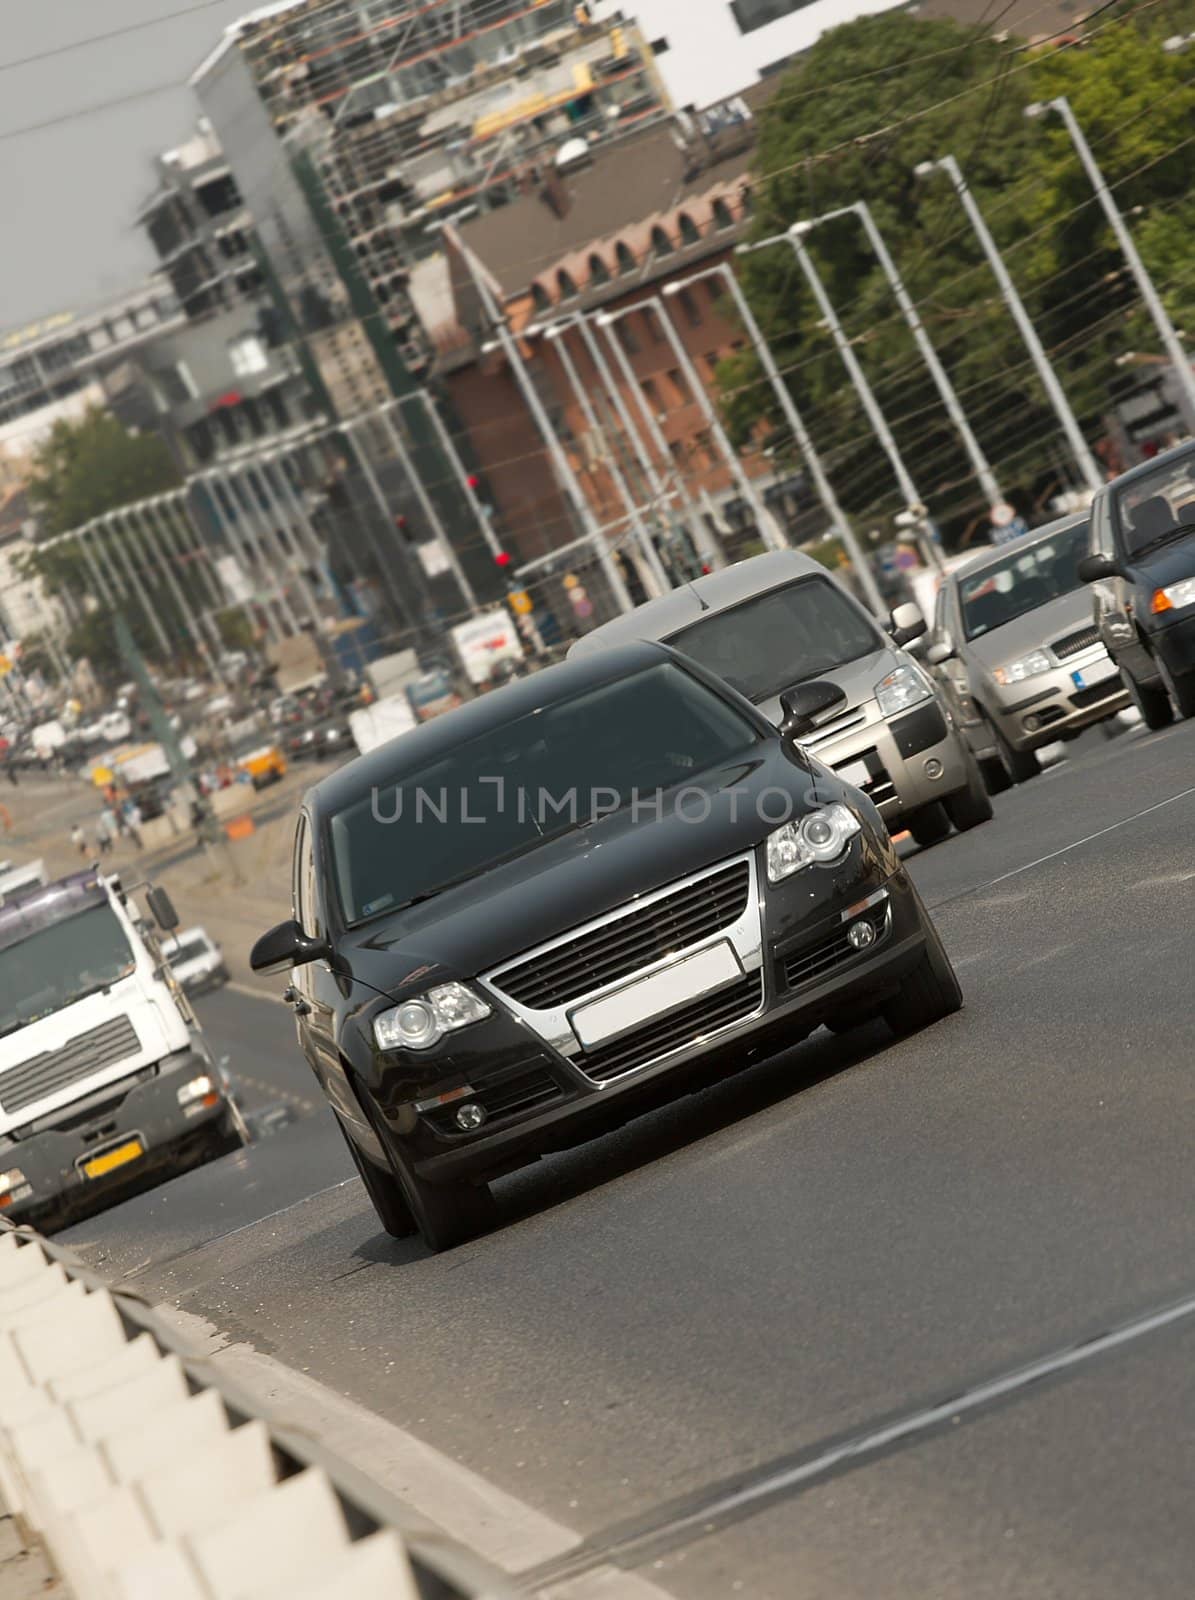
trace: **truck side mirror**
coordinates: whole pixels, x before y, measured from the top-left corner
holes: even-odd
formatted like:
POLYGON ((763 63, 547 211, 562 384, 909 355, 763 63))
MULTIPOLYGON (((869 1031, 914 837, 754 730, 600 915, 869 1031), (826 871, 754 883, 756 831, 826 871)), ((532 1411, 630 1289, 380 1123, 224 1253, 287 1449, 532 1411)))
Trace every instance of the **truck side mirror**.
POLYGON ((158 926, 165 932, 170 933, 179 927, 180 919, 169 893, 160 886, 149 887, 146 896, 147 904, 158 926))
POLYGON ((784 716, 779 728, 783 737, 798 741, 803 739, 845 706, 847 697, 844 691, 832 682, 815 681, 799 685, 782 693, 780 703, 784 716))

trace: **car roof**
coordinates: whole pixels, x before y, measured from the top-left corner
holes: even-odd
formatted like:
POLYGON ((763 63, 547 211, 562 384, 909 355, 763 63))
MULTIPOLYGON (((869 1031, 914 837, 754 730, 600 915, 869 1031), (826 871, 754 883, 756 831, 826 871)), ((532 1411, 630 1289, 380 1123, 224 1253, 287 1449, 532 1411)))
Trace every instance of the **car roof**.
POLYGON ((486 732, 640 670, 666 659, 680 659, 661 644, 635 641, 581 660, 570 660, 513 681, 413 729, 337 769, 308 791, 304 804, 316 815, 327 815, 361 799, 375 786, 389 786, 406 773, 420 770, 448 752, 486 732))
POLYGON ((972 561, 961 565, 944 577, 943 583, 957 583, 978 574, 991 567, 998 565, 1017 549, 1026 549, 1090 520, 1090 511, 1070 513, 1002 545, 997 545, 987 550, 972 561))
POLYGON ((1160 468, 1164 468, 1184 460, 1191 460, 1195 465, 1195 439, 1188 439, 1139 463, 1133 467, 1118 475, 1104 487, 1104 492, 1118 490, 1123 486, 1141 478, 1146 477, 1160 468))
POLYGON ((700 577, 638 607, 590 632, 570 648, 570 660, 634 639, 665 640, 709 612, 725 611, 745 600, 803 577, 820 576, 833 580, 826 566, 795 550, 783 550, 748 558, 721 570, 700 577))

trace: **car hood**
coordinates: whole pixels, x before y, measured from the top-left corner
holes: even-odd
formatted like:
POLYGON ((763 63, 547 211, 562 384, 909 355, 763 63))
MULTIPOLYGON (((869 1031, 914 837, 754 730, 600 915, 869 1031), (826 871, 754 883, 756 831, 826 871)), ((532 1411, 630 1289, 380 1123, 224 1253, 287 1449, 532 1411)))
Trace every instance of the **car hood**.
MULTIPOLYGON (((785 685, 785 691, 800 683, 813 681, 833 683, 843 690, 847 702, 836 715, 841 715, 874 698, 876 685, 897 667, 908 663, 908 656, 895 646, 886 646, 831 670, 794 676, 791 683, 785 685)), ((778 726, 783 716, 780 704, 780 692, 759 704, 759 710, 778 726)))
POLYGON ((1133 558, 1129 564, 1132 573, 1143 586, 1150 589, 1161 587, 1195 576, 1195 532, 1189 537, 1160 547, 1141 558, 1133 558))
POLYGON ((1035 608, 1014 620, 964 643, 962 652, 988 669, 1010 662, 1048 644, 1055 639, 1093 623, 1093 608, 1090 590, 1084 586, 1035 608))
POLYGON ((415 906, 342 935, 337 946, 349 976, 398 999, 403 992, 451 979, 472 978, 534 946, 685 875, 751 849, 784 819, 780 790, 798 799, 793 815, 809 807, 801 802, 814 775, 806 757, 793 747, 777 741, 752 752, 744 760, 695 777, 693 784, 663 795, 659 818, 647 796, 636 820, 629 808, 546 842, 542 846, 415 906), (700 822, 677 814, 675 803, 679 792, 683 810, 700 822))

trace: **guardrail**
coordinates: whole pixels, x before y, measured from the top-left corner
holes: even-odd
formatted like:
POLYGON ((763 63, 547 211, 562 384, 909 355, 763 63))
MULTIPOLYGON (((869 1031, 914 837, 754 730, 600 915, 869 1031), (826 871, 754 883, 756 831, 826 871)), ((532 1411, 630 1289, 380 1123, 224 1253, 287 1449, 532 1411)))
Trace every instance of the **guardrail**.
POLYGON ((515 1600, 509 1579, 309 1437, 255 1415, 255 1402, 183 1348, 143 1302, 108 1285, 64 1250, 0 1217, 0 1497, 26 1537, 36 1533, 75 1600, 404 1600, 515 1600))

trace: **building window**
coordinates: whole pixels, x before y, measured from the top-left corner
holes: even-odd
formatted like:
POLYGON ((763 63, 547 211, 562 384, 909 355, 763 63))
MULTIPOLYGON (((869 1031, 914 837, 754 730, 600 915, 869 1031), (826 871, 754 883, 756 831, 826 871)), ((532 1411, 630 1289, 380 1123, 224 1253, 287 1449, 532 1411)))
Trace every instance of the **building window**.
POLYGON ((235 376, 242 378, 258 375, 268 370, 269 362, 267 350, 261 339, 255 334, 246 334, 230 342, 228 348, 232 371, 235 376))
POLYGON ((593 253, 588 258, 589 281, 591 286, 602 286, 610 282, 610 273, 605 263, 600 255, 593 253))
POLYGON ((635 256, 628 246, 623 241, 619 240, 615 247, 616 269, 620 276, 635 270, 637 264, 635 256))
POLYGON ((682 212, 678 219, 680 238, 683 246, 689 246, 700 242, 701 236, 699 229, 689 214, 682 212))
POLYGON ((661 37, 649 43, 649 50, 653 56, 658 56, 668 52, 670 48, 670 44, 667 37, 661 37))
POLYGON ((569 273, 561 268, 556 274, 556 282, 559 299, 566 300, 576 298, 578 293, 577 286, 569 273))
POLYGON ((810 4, 813 0, 730 0, 730 8, 740 31, 745 34, 766 26, 793 14, 810 4))
POLYGON ((745 183, 740 189, 739 196, 741 210, 744 217, 752 215, 754 211, 754 197, 750 185, 745 183))
POLYGON ((532 298, 535 309, 540 312, 549 311, 552 305, 552 301, 548 292, 540 282, 536 281, 532 285, 532 298))
POLYGON ((703 320, 702 314, 695 297, 690 290, 684 289, 677 294, 676 298, 679 303, 686 320, 690 326, 699 326, 703 320))
POLYGON ((712 208, 714 225, 717 230, 722 231, 732 228, 734 224, 734 217, 729 207, 723 199, 715 198, 712 208))
POLYGON ((642 393, 652 414, 658 418, 664 413, 659 392, 655 383, 651 378, 642 379, 641 386, 642 393))
POLYGON ((637 355, 641 347, 640 342, 634 331, 631 318, 622 318, 616 325, 618 336, 624 349, 628 355, 637 355))
POLYGON ((651 246, 653 254, 658 257, 668 255, 674 252, 675 246, 671 238, 664 228, 657 224, 651 229, 651 246))
POLYGON ((690 398, 689 389, 679 369, 670 369, 667 375, 671 386, 679 403, 683 405, 688 403, 690 398))

